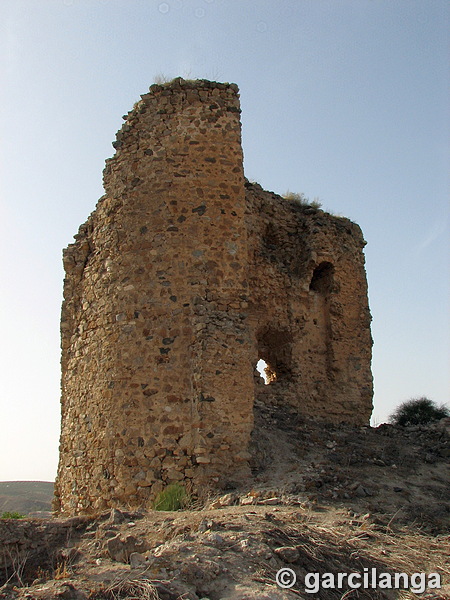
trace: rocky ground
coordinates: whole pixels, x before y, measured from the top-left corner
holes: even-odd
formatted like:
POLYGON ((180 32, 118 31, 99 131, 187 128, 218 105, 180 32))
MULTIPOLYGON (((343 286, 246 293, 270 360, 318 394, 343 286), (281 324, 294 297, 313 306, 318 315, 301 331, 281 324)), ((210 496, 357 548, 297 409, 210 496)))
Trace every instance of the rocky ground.
MULTIPOLYGON (((189 510, 177 512, 130 512, 114 510, 103 515, 61 521, 66 533, 55 537, 47 549, 14 556, 3 569, 3 580, 9 580, 0 589, 0 599, 61 599, 238 600, 274 600, 303 598, 336 599, 404 599, 417 597, 412 591, 371 588, 350 589, 345 579, 338 590, 337 573, 387 574, 439 573, 442 589, 427 588, 420 597, 430 600, 450 599, 450 440, 448 420, 427 427, 399 428, 388 425, 372 428, 325 426, 303 421, 287 409, 260 405, 257 410, 253 449, 254 454, 253 477, 244 487, 198 502, 189 510), (292 569, 298 581, 290 590, 278 587, 275 575, 282 569, 292 569), (326 572, 336 577, 334 589, 324 580, 326 572), (314 592, 316 576, 323 585, 314 592)), ((4 524, 17 538, 21 522, 4 524)), ((33 527, 44 531, 42 521, 34 521, 33 527)))

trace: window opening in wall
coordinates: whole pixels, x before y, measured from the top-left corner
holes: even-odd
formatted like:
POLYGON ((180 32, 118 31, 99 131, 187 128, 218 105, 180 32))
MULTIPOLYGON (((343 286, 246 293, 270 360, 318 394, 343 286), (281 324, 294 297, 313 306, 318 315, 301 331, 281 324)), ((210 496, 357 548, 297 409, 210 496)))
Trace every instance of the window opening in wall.
POLYGON ((331 291, 333 284, 333 280, 334 268, 332 264, 328 262, 323 262, 314 270, 310 284, 310 290, 323 294, 327 294, 331 291))
POLYGON ((276 382, 279 384, 290 379, 291 375, 292 360, 291 351, 292 338, 288 330, 274 327, 270 325, 261 329, 257 334, 258 352, 258 361, 257 368, 261 375, 264 379, 266 384, 271 384, 276 382))
POLYGON ((276 380, 276 374, 274 370, 270 367, 264 359, 259 359, 256 367, 262 378, 263 378, 266 386, 276 380))

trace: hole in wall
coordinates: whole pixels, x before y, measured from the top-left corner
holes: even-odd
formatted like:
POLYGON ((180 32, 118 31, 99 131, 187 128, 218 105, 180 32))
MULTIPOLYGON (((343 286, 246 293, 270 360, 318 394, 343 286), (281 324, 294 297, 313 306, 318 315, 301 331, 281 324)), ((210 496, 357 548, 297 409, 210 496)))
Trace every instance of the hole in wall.
POLYGON ((261 376, 264 380, 265 385, 269 384, 276 380, 277 376, 275 371, 270 367, 264 359, 259 359, 256 367, 261 376))
POLYGON ((284 328, 279 329, 270 325, 263 328, 259 331, 257 336, 258 350, 258 360, 257 369, 261 374, 265 381, 266 385, 276 382, 279 383, 289 380, 291 375, 291 365, 292 361, 291 350, 292 339, 289 331, 284 328))
POLYGON ((314 291, 323 294, 327 294, 331 292, 333 285, 334 266, 329 262, 321 262, 315 269, 313 273, 309 288, 311 292, 314 291))

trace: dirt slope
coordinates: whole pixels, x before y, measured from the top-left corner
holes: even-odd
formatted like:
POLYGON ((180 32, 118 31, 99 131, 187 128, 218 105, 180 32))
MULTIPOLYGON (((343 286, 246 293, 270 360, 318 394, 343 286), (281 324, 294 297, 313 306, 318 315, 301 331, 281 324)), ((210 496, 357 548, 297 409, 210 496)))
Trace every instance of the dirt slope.
POLYGON ((207 499, 192 510, 172 513, 154 512, 133 513, 115 510, 94 518, 78 518, 60 523, 68 529, 63 541, 43 553, 30 554, 21 572, 22 582, 13 581, 21 561, 9 566, 10 582, 0 589, 0 599, 27 598, 103 599, 132 598, 171 600, 274 600, 303 598, 336 599, 402 599, 418 597, 437 600, 450 598, 450 539, 449 535, 450 447, 449 424, 444 421, 430 427, 402 429, 384 425, 376 429, 364 428, 328 427, 300 420, 284 408, 259 406, 252 450, 259 457, 253 463, 254 475, 245 487, 227 490, 219 497, 207 499), (428 588, 420 597, 409 591, 376 587, 350 589, 345 578, 339 590, 323 586, 313 593, 315 581, 330 573, 337 579, 337 573, 359 573, 362 581, 373 574, 400 574, 437 572, 441 578, 441 589, 428 588), (279 569, 292 569, 298 581, 291 589, 282 589, 275 582, 279 569))

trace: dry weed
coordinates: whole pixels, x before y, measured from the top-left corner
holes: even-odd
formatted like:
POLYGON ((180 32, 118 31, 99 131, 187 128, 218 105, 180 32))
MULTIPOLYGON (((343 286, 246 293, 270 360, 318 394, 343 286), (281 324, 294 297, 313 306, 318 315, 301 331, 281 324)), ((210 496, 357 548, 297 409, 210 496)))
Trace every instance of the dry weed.
POLYGON ((12 573, 7 580, 6 583, 16 580, 22 588, 24 585, 23 576, 24 572, 29 556, 29 552, 21 554, 17 546, 15 546, 15 552, 8 549, 6 550, 11 562, 12 566, 12 573))
POLYGON ((69 578, 71 574, 69 570, 67 561, 64 561, 64 562, 57 564, 53 579, 58 580, 69 578))
POLYGON ((160 600, 160 597, 154 585, 150 581, 142 579, 125 579, 114 583, 104 591, 106 598, 111 598, 111 600, 160 600))

